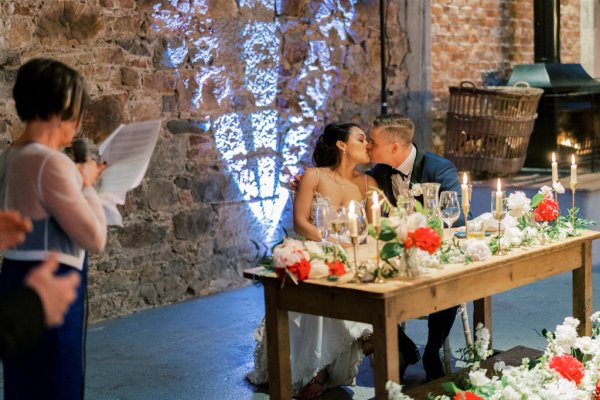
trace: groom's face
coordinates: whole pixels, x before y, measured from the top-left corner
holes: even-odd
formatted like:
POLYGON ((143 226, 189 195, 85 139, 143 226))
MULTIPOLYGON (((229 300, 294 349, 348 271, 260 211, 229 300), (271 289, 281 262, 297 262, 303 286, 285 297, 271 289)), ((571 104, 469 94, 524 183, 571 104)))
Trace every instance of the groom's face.
POLYGON ((369 142, 367 146, 367 150, 369 154, 370 160, 373 163, 389 164, 392 156, 393 143, 386 132, 382 129, 372 128, 370 134, 369 142))

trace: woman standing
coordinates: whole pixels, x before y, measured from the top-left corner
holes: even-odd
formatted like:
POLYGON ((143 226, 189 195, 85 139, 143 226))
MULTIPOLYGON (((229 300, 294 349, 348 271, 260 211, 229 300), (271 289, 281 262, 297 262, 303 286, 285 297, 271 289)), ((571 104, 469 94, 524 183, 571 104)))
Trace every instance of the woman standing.
POLYGON ((3 208, 14 209, 32 220, 33 228, 23 243, 5 252, 0 278, 0 295, 22 286, 28 271, 46 258, 49 251, 57 252, 59 263, 58 276, 75 270, 82 277, 77 299, 68 311, 63 325, 46 331, 40 343, 28 353, 4 361, 4 382, 5 400, 47 399, 67 400, 83 398, 84 375, 83 366, 84 300, 86 291, 87 261, 85 250, 99 252, 104 249, 107 233, 105 216, 98 195, 92 187, 103 168, 92 161, 76 165, 61 150, 69 145, 80 126, 87 100, 85 85, 82 77, 74 70, 58 61, 47 59, 32 59, 19 69, 13 91, 13 96, 19 117, 25 124, 24 132, 0 157, 0 202, 3 208))

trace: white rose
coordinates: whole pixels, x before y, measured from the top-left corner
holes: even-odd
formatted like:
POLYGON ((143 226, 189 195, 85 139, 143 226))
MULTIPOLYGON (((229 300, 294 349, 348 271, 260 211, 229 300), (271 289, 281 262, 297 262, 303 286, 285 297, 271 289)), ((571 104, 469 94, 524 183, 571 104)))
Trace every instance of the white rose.
POLYGON ((329 268, 325 262, 321 259, 315 259, 310 262, 311 268, 309 274, 309 278, 313 279, 317 279, 321 278, 326 277, 329 275, 329 268))
POLYGON ((565 189, 562 184, 558 181, 557 182, 553 182, 552 186, 555 191, 560 194, 564 194, 565 193, 565 189))
POLYGON ((522 191, 518 191, 510 194, 507 198, 507 207, 509 211, 509 215, 515 218, 519 218, 525 214, 530 211, 530 200, 522 191))
POLYGON ((484 261, 490 259, 492 255, 491 251, 488 246, 484 240, 473 239, 469 239, 461 242, 461 247, 467 256, 471 257, 472 261, 484 261))
POLYGON ((419 228, 427 226, 427 220, 425 216, 421 213, 416 212, 407 217, 406 222, 406 229, 410 232, 411 232, 419 228))
POLYGON ((544 197, 548 197, 552 195, 552 188, 548 186, 545 185, 541 187, 538 193, 542 194, 544 197))
POLYGON ((306 251, 310 254, 311 258, 317 257, 318 258, 324 258, 324 253, 322 248, 319 244, 318 242, 310 241, 305 241, 304 244, 306 251))
POLYGON ((490 379, 486 377, 486 371, 481 369, 480 370, 474 371, 469 372, 469 379, 472 384, 476 386, 483 386, 490 382, 490 379))

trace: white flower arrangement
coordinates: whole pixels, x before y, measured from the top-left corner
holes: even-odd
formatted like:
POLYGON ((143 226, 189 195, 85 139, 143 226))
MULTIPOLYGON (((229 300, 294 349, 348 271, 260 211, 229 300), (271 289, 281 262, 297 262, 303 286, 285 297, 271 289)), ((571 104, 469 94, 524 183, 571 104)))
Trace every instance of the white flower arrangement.
MULTIPOLYGON (((565 400, 600 399, 600 338, 595 336, 589 337, 579 337, 576 332, 579 321, 568 316, 562 324, 557 326, 554 334, 547 334, 548 345, 542 357, 533 366, 529 359, 524 359, 520 366, 508 366, 503 362, 494 363, 491 379, 485 370, 480 368, 478 362, 473 363, 467 375, 465 390, 459 389, 453 385, 446 386, 463 393, 453 398, 447 395, 437 396, 434 400, 447 400, 460 398, 488 400, 565 400)), ((482 359, 488 356, 489 334, 485 328, 478 327, 476 334, 477 339, 474 349, 482 359)), ((390 400, 406 400, 410 398, 401 392, 401 386, 389 381, 386 386, 390 400)), ((591 317, 594 332, 598 332, 600 313, 596 313, 591 317)))

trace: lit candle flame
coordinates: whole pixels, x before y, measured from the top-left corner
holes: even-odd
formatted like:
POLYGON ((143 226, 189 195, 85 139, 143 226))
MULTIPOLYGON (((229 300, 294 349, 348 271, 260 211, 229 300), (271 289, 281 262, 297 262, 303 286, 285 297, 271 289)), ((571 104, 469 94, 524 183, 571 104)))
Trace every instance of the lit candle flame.
POLYGON ((468 181, 466 171, 463 175, 463 184, 466 185, 468 184, 468 181))
POLYGON ((573 153, 571 158, 572 162, 572 165, 576 165, 575 162, 575 157, 573 153))
POLYGON ((377 192, 373 192, 372 199, 373 206, 374 205, 378 205, 379 203, 378 199, 378 195, 377 192))
POLYGON ((500 192, 501 192, 501 183, 500 178, 498 178, 497 185, 497 191, 500 192))
POLYGON ((354 201, 351 201, 349 204, 349 214, 355 214, 355 206, 354 201))
POLYGON ((556 161, 556 157, 554 151, 552 154, 552 162, 555 163, 556 161))

